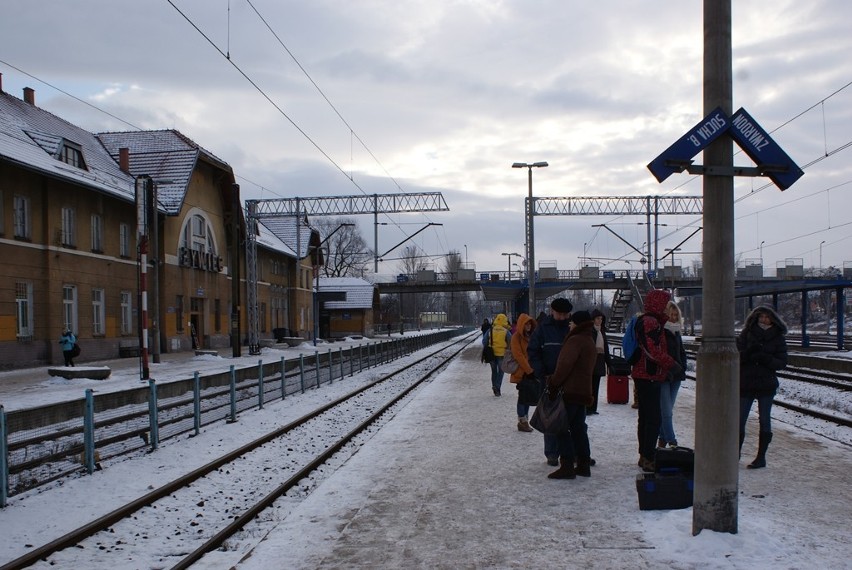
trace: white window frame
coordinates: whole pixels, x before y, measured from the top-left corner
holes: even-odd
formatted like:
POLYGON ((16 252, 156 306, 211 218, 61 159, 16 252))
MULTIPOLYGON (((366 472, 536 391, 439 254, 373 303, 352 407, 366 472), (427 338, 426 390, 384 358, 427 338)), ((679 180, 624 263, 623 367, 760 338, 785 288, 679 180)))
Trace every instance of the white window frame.
POLYGON ((104 289, 96 288, 92 288, 92 333, 96 336, 103 336, 105 333, 105 304, 104 289))
POLYGON ((64 328, 73 332, 77 333, 78 316, 77 293, 77 287, 73 285, 63 285, 63 310, 64 328))
POLYGON ((71 247, 76 246, 76 216, 74 208, 68 207, 63 207, 62 210, 61 239, 61 245, 71 247))
POLYGON ((125 335, 133 333, 132 307, 132 293, 129 291, 120 291, 120 304, 121 334, 125 335))
POLYGON ((92 214, 91 219, 91 247, 93 252, 102 253, 104 250, 104 224, 103 217, 99 214, 92 214))
POLYGON ((130 241, 131 237, 130 225, 125 223, 121 223, 119 229, 119 234, 120 238, 119 249, 120 249, 119 253, 120 257, 130 258, 130 241))
POLYGON ((16 335, 18 339, 32 339, 34 327, 33 318, 33 285, 29 282, 16 282, 16 335))
POLYGON ((30 239, 31 225, 30 216, 31 218, 31 210, 29 197, 17 194, 14 194, 14 236, 18 238, 30 239))

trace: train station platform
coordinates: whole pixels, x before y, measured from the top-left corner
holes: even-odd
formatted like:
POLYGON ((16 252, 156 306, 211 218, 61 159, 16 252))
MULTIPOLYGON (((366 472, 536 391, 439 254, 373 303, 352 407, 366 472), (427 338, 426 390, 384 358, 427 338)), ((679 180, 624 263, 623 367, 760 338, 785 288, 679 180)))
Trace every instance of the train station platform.
MULTIPOLYGON (((692 509, 640 512, 635 482, 637 474, 636 410, 627 405, 600 404, 599 414, 588 418, 592 455, 596 460, 591 479, 551 480, 546 477, 554 468, 546 466, 541 433, 520 433, 516 428, 516 392, 506 379, 502 398, 491 395, 488 367, 479 361, 479 347, 475 344, 413 400, 284 520, 277 523, 235 567, 241 570, 332 568, 757 568, 845 568, 852 553, 847 527, 852 511, 846 488, 852 468, 850 447, 798 428, 776 406, 775 437, 767 456, 767 469, 746 470, 756 450, 757 416, 751 419, 739 471, 738 534, 707 532, 692 537, 692 509)), ((685 382, 676 403, 675 426, 680 444, 694 445, 694 382, 685 382)))

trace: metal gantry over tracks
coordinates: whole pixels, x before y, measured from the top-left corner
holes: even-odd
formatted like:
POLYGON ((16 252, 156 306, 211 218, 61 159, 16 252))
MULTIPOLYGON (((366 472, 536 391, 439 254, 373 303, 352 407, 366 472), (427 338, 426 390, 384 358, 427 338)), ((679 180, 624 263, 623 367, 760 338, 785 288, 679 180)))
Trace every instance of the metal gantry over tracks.
POLYGON ((306 215, 323 216, 373 214, 375 249, 378 253, 378 214, 449 211, 441 192, 422 192, 417 193, 403 193, 318 197, 302 197, 245 201, 247 289, 246 296, 249 337, 249 349, 251 354, 259 353, 259 325, 257 295, 257 253, 256 246, 258 221, 288 218, 296 219, 294 235, 280 235, 274 227, 265 226, 285 243, 292 244, 295 236, 295 250, 297 262, 303 258, 301 232, 306 215))

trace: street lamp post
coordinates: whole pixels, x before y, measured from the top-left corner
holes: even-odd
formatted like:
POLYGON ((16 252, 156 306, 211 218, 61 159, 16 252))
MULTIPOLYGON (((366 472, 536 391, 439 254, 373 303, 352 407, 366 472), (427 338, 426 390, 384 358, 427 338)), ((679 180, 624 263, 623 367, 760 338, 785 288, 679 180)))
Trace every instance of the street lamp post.
POLYGON ((512 266, 511 260, 512 256, 522 257, 521 254, 516 253, 512 252, 514 253, 501 253, 501 255, 506 256, 508 256, 508 266, 507 281, 511 281, 511 264, 512 266))
POLYGON ((517 162, 512 164, 512 168, 528 168, 528 197, 526 205, 526 245, 527 249, 526 254, 529 286, 529 302, 528 315, 535 315, 535 268, 534 245, 534 225, 533 221, 534 213, 533 197, 532 168, 539 168, 549 166, 547 162, 523 163, 517 162))
POLYGON ((761 267, 763 267, 763 252, 762 254, 763 249, 763 245, 765 242, 765 240, 760 242, 760 257, 761 267))
POLYGON ((824 240, 820 242, 819 247, 819 269, 821 270, 823 266, 822 259, 822 247, 825 242, 826 244, 825 240, 824 240))
POLYGON ((469 268, 468 267, 468 248, 467 244, 464 245, 465 251, 465 269, 469 268))

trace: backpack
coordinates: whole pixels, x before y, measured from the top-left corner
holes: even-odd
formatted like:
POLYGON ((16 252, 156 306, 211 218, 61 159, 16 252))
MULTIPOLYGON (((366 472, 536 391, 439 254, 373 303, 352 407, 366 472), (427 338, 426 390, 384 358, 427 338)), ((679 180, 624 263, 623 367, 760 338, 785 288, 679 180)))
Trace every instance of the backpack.
POLYGON ((513 353, 510 348, 505 353, 501 364, 501 368, 503 372, 509 374, 513 374, 517 371, 519 367, 519 363, 515 358, 513 353))
POLYGON ((645 315, 635 315, 627 323, 622 340, 622 348, 624 356, 628 363, 632 365, 637 363, 641 356, 639 341, 636 330, 637 324, 641 322, 640 317, 645 315))

